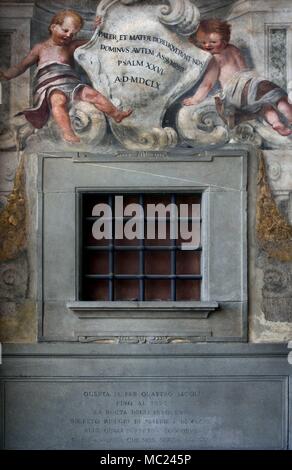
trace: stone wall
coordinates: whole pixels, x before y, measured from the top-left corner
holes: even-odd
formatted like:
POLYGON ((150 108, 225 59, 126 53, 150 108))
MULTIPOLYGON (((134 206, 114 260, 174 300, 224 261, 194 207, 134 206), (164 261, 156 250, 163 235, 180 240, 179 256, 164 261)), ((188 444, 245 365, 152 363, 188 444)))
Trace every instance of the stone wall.
MULTIPOLYGON (((9 122, 17 112, 28 106, 30 99, 30 72, 3 86, 4 99, 0 107, 1 114, 0 157, 0 210, 8 209, 13 211, 13 201, 8 199, 12 191, 17 166, 24 157, 26 181, 25 191, 26 201, 27 244, 16 257, 8 257, 0 263, 0 314, 1 342, 36 342, 38 329, 37 310, 38 302, 36 286, 38 281, 38 260, 36 256, 36 247, 41 241, 37 239, 36 232, 39 208, 37 204, 37 177, 39 169, 37 151, 46 151, 49 147, 41 139, 32 147, 27 146, 25 151, 17 148, 15 137, 9 126, 9 122)), ((255 154, 251 153, 249 173, 249 337, 251 342, 280 342, 289 340, 292 335, 292 300, 291 281, 292 275, 291 260, 283 261, 269 257, 258 245, 255 230, 257 178, 258 162, 255 154)), ((258 72, 274 79, 278 78, 280 84, 286 83, 282 70, 287 71, 286 84, 292 77, 291 63, 284 64, 282 57, 277 56, 279 40, 292 37, 292 7, 290 1, 263 0, 234 2, 213 0, 209 2, 197 2, 204 17, 225 17, 233 24, 233 42, 244 51, 251 66, 256 66, 258 72), (286 29, 283 37, 283 24, 286 29)), ((31 45, 45 37, 50 16, 60 6, 58 2, 6 2, 0 1, 0 5, 1 65, 5 67, 16 62, 27 53, 31 45)), ((279 148, 277 139, 264 152, 269 179, 273 195, 282 214, 292 224, 292 180, 291 176, 292 148, 279 148)), ((66 1, 66 6, 75 8, 83 14, 86 20, 85 27, 85 34, 90 37, 96 1, 92 0, 76 1, 66 1)), ((16 128, 22 138, 27 131, 22 122, 16 122, 16 128)), ((10 219, 11 228, 15 227, 14 220, 10 219)))

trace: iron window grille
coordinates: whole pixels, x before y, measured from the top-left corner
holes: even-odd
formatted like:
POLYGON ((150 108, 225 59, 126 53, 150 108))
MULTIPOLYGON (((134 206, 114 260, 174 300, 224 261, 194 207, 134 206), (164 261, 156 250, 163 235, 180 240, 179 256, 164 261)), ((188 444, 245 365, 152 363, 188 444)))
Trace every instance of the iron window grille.
MULTIPOLYGON (((199 301, 201 297, 201 289, 202 277, 201 270, 202 248, 201 244, 192 250, 185 250, 182 246, 182 238, 172 239, 170 233, 171 225, 169 214, 165 218, 167 232, 165 240, 147 238, 146 224, 149 220, 146 209, 148 204, 188 204, 188 225, 194 220, 191 210, 192 204, 201 205, 201 193, 139 193, 108 194, 93 192, 81 192, 80 197, 81 231, 80 244, 80 266, 79 301, 199 301), (137 239, 129 240, 125 239, 97 240, 92 236, 92 227, 98 216, 92 216, 92 208, 99 203, 108 204, 113 213, 112 224, 118 223, 115 214, 115 196, 123 196, 124 204, 138 203, 144 208, 144 239, 137 239)), ((124 217, 118 221, 124 225, 131 217, 124 217)), ((199 210, 197 226, 201 230, 201 216, 199 210)), ((178 221, 178 227, 182 220, 179 212, 178 221)))

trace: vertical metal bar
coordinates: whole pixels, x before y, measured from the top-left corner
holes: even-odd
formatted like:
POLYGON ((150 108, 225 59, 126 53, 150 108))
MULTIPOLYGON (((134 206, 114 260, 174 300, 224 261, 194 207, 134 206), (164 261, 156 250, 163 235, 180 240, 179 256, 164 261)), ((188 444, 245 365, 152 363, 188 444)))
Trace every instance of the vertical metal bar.
MULTIPOLYGON (((144 218, 143 222, 144 226, 144 231, 142 239, 140 240, 139 261, 139 273, 141 277, 139 279, 139 301, 144 301, 145 293, 145 280, 144 276, 145 272, 145 252, 144 247, 145 243, 144 239, 145 235, 145 212, 144 214, 144 218)), ((139 203, 144 209, 145 210, 143 203, 144 203, 144 198, 142 194, 140 194, 139 197, 139 203)))
MULTIPOLYGON (((174 276, 171 280, 171 300, 174 301, 176 300, 176 240, 174 237, 171 241, 171 244, 173 248, 171 251, 171 275, 174 276)), ((171 204, 176 204, 176 195, 172 193, 171 198, 171 204)), ((170 222, 170 237, 172 234, 172 229, 171 231, 172 224, 171 219, 170 222)), ((174 216, 173 210, 170 215, 170 219, 174 216)), ((178 222, 177 220, 176 223, 178 222)))
POLYGON ((78 219, 77 228, 77 248, 78 252, 77 259, 77 271, 78 275, 76 291, 76 300, 85 300, 84 297, 85 270, 84 262, 85 254, 85 246, 84 242, 86 230, 86 225, 84 213, 84 203, 85 193, 77 193, 77 200, 78 204, 77 215, 78 219))
POLYGON ((108 251, 109 261, 109 273, 111 277, 108 282, 108 293, 109 301, 113 301, 114 299, 114 281, 113 277, 114 271, 114 224, 115 222, 113 214, 113 195, 109 195, 108 198, 108 203, 111 209, 112 219, 112 240, 109 240, 110 246, 109 253, 108 251))

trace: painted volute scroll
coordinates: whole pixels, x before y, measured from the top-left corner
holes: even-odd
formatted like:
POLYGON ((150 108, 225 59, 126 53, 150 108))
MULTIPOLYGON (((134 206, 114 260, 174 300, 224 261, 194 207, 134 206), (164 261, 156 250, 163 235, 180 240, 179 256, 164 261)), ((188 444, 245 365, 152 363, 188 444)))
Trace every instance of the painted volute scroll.
MULTIPOLYGON (((94 88, 103 94, 119 108, 133 110, 132 114, 120 123, 109 119, 112 136, 110 143, 112 147, 119 146, 131 150, 164 150, 176 147, 187 147, 199 150, 221 146, 229 142, 250 142, 259 146, 265 140, 271 140, 283 145, 291 145, 289 125, 292 121, 292 108, 287 102, 286 93, 275 85, 258 77, 254 71, 250 71, 240 51, 229 43, 229 39, 218 33, 222 25, 200 23, 200 14, 195 1, 189 0, 114 1, 102 0, 98 5, 96 14, 101 20, 91 40, 75 50, 75 59, 86 72, 94 88), (211 49, 206 41, 214 37, 219 39, 219 48, 211 49), (284 103, 279 109, 283 119, 270 107, 280 100, 284 103), (219 80, 222 91, 216 94, 213 89, 219 80), (164 119, 170 109, 170 125, 164 119), (181 99, 194 94, 193 99, 181 99), (267 129, 265 123, 269 123, 272 129, 267 129)), ((97 118, 95 109, 90 113, 83 103, 79 103, 71 112, 73 122, 86 143, 102 145, 110 141, 105 138, 106 130, 102 114, 97 118), (87 131, 90 122, 95 119, 95 130, 87 131)))
POLYGON ((91 40, 75 50, 74 57, 86 73, 93 88, 103 95, 121 111, 133 111, 128 117, 118 122, 109 115, 110 133, 105 123, 105 114, 89 104, 81 101, 74 103, 70 111, 72 123, 83 144, 98 152, 114 150, 120 147, 130 150, 165 150, 175 148, 189 148, 199 151, 221 146, 229 142, 252 143, 259 147, 264 141, 271 141, 283 146, 291 145, 289 125, 292 121, 292 108, 287 101, 286 92, 274 84, 257 76, 256 71, 250 70, 241 52, 234 45, 229 44, 230 32, 228 38, 219 32, 222 25, 200 23, 200 13, 194 0, 152 0, 148 1, 126 0, 117 1, 103 0, 98 3, 96 17, 100 19, 91 40), (214 37, 220 41, 216 49, 210 48, 208 42, 214 37), (218 82, 222 85, 220 93, 214 91, 218 82), (277 110, 272 109, 280 99, 281 103, 277 110))
POLYGON ((34 129, 39 129, 39 139, 48 141, 49 148, 54 149, 54 142, 58 141, 58 148, 104 154, 123 149, 131 151, 170 151, 174 148, 192 152, 210 149, 230 143, 251 143, 257 146, 291 147, 292 106, 288 101, 287 93, 278 85, 257 74, 247 61, 241 50, 230 42, 231 26, 227 21, 216 19, 202 20, 196 0, 102 0, 97 3, 95 27, 91 40, 75 39, 78 34, 82 35, 83 19, 77 11, 57 12, 49 26, 50 35, 47 40, 35 45, 25 59, 15 66, 1 72, 1 81, 14 79, 33 65, 37 65, 33 91, 34 107, 22 112, 30 123, 29 127, 17 123, 18 136, 23 143, 34 129))
POLYGON ((118 141, 127 149, 160 149, 176 146, 179 138, 177 130, 172 127, 163 127, 162 122, 167 109, 181 96, 196 84, 203 74, 210 60, 210 55, 189 43, 188 38, 198 27, 200 15, 194 3, 188 0, 164 2, 158 1, 105 1, 99 3, 97 14, 103 17, 102 26, 97 29, 91 41, 75 51, 75 58, 86 71, 96 89, 112 99, 119 106, 133 109, 132 115, 120 124, 110 121, 111 130, 118 141))

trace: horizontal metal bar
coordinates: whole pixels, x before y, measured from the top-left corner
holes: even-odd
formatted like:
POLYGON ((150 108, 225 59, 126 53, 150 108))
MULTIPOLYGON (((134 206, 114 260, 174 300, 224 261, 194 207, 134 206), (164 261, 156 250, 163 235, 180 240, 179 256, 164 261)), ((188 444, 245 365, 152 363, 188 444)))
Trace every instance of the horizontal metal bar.
MULTIPOLYGON (((113 250, 118 251, 181 251, 188 252, 191 250, 185 250, 179 245, 175 246, 169 245, 160 245, 162 246, 154 245, 143 246, 137 245, 138 246, 133 245, 133 246, 129 245, 125 246, 119 245, 121 246, 113 245, 107 245, 101 246, 89 245, 84 248, 90 251, 109 251, 113 249, 113 250)), ((202 252, 202 247, 197 248, 190 251, 202 252)))
POLYGON ((142 275, 136 274, 138 275, 132 274, 103 274, 86 274, 85 277, 89 279, 105 280, 109 279, 130 280, 149 279, 158 280, 170 280, 174 279, 178 280, 182 279, 183 280, 202 280, 202 276, 200 275, 187 274, 177 275, 170 275, 148 274, 142 275))
MULTIPOLYGON (((131 196, 155 197, 159 197, 170 196, 174 194, 178 197, 190 197, 188 196, 197 197, 202 197, 202 190, 198 189, 173 188, 172 190, 163 189, 159 192, 148 187, 143 187, 141 191, 139 192, 135 189, 124 188, 120 188, 118 192, 113 192, 109 193, 108 189, 104 188, 100 190, 89 188, 78 188, 79 192, 82 192, 83 195, 92 197, 92 195, 96 195, 97 198, 101 195, 106 196, 111 195, 115 197, 120 196, 126 197, 131 196), (180 190, 183 189, 183 191, 180 190)), ((201 155, 199 158, 201 159, 201 155)), ((231 151, 234 152, 234 150, 231 151)), ((88 156, 88 154, 85 155, 88 156)))

